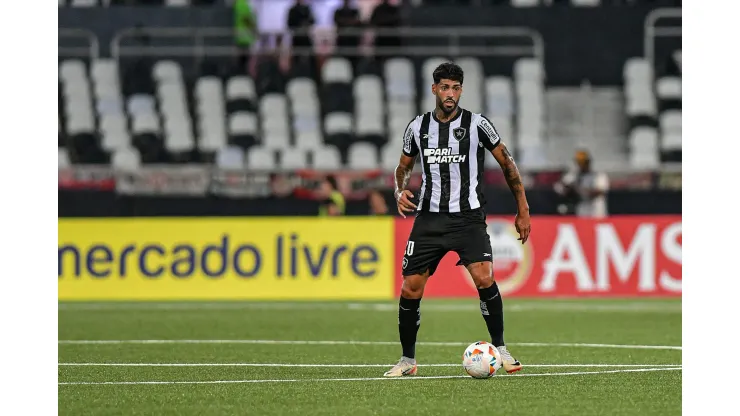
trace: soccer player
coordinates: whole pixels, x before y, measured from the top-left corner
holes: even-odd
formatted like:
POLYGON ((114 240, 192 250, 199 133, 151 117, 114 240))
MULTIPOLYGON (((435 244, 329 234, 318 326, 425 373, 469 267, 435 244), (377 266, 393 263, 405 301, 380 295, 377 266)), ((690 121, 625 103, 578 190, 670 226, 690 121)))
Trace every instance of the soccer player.
POLYGON ((416 218, 405 249, 402 265, 404 280, 399 301, 398 326, 403 357, 383 376, 396 377, 416 374, 415 345, 420 323, 420 304, 426 282, 447 252, 454 251, 460 256, 458 264, 467 268, 479 292, 480 308, 493 344, 501 353, 503 369, 508 373, 519 371, 523 366, 508 351, 503 338, 504 329, 503 306, 500 292, 493 276, 491 243, 487 232, 484 196, 482 192, 482 177, 486 152, 490 152, 502 168, 506 181, 514 196, 518 209, 515 226, 523 245, 527 240, 530 232, 529 208, 521 178, 515 162, 490 121, 482 115, 458 107, 463 88, 463 70, 455 63, 443 63, 434 70, 432 91, 436 97, 436 110, 416 117, 407 127, 403 139, 403 151, 395 173, 395 195, 398 211, 404 218, 407 213, 416 211, 416 218), (417 205, 412 202, 413 194, 406 188, 418 154, 422 163, 423 180, 417 205))

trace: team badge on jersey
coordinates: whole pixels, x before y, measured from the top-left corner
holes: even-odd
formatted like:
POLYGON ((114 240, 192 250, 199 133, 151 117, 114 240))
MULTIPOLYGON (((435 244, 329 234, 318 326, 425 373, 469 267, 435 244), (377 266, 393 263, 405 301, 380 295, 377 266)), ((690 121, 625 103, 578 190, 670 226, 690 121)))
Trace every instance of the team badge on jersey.
POLYGON ((453 129, 453 135, 456 140, 461 141, 465 136, 467 132, 467 129, 462 127, 458 127, 458 128, 453 129))

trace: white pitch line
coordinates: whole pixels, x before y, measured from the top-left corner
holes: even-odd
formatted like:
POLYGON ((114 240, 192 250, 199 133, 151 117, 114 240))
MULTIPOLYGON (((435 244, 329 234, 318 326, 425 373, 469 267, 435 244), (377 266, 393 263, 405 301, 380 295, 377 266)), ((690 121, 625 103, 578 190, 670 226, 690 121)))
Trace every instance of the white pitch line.
MULTIPOLYGON (((423 376, 390 378, 386 377, 360 378, 341 378, 319 379, 267 379, 233 380, 193 381, 127 381, 105 382, 59 382, 58 386, 67 385, 166 385, 189 384, 233 384, 258 383, 312 382, 339 381, 380 381, 403 380, 423 380, 440 379, 471 378, 468 376, 457 375, 455 376, 423 376)), ((599 371, 577 372, 520 374, 509 376, 494 376, 495 379, 517 378, 522 377, 553 376, 588 375, 639 372, 668 371, 681 371, 681 367, 673 367, 669 368, 653 368, 631 369, 599 371)))
MULTIPOLYGON (((177 339, 175 340, 59 340, 57 344, 64 345, 109 344, 232 344, 297 345, 391 345, 395 346, 399 345, 399 341, 365 341, 343 340, 268 340, 246 339, 220 340, 197 340, 177 339)), ((650 349, 661 350, 682 350, 682 346, 641 345, 619 344, 575 343, 510 343, 506 345, 528 347, 569 347, 594 348, 650 349)), ((421 346, 466 346, 470 343, 460 342, 422 342, 415 343, 421 346)))
MULTIPOLYGON (((354 302, 346 303, 312 302, 305 303, 299 302, 290 303, 282 302, 202 302, 185 303, 165 302, 123 303, 112 302, 108 303, 58 303, 58 311, 128 311, 132 310, 151 311, 212 310, 216 311, 243 310, 314 310, 318 311, 335 310, 394 312, 398 310, 398 303, 360 303, 354 302)), ((563 302, 564 303, 543 301, 535 303, 517 303, 513 302, 505 307, 505 312, 550 311, 626 312, 682 313, 681 304, 673 303, 661 303, 635 302, 610 304, 563 302)), ((422 307, 422 311, 464 312, 479 311, 479 305, 471 298, 471 303, 443 304, 430 304, 422 307)))
MULTIPOLYGON (((263 363, 58 363, 58 366, 81 367, 91 366, 110 367, 283 367, 294 368, 298 367, 317 368, 354 368, 385 367, 392 366, 392 363, 382 364, 311 364, 263 363)), ((679 367, 683 364, 526 364, 525 367, 534 368, 597 368, 602 367, 606 368, 629 367, 679 367)), ((461 363, 447 363, 443 364, 419 364, 418 367, 456 367, 461 366, 461 363)))

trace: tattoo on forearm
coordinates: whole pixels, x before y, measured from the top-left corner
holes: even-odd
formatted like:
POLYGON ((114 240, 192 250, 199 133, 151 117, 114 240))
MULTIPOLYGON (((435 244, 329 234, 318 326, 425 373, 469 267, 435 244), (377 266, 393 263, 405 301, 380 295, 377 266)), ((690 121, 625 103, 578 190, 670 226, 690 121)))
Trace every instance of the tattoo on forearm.
POLYGON ((405 167, 400 165, 396 167, 395 174, 395 184, 396 188, 395 191, 397 192, 406 188, 410 179, 411 171, 408 167, 405 167))
POLYGON ((501 150, 506 158, 503 167, 503 172, 507 183, 513 195, 518 199, 524 197, 524 188, 521 177, 513 157, 506 147, 501 150))

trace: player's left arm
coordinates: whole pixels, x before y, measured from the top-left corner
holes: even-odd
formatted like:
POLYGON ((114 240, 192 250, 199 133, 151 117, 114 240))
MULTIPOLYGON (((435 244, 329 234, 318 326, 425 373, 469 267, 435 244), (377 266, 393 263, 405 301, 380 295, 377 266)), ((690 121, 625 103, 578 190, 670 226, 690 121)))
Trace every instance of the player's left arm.
POLYGON ((502 170, 506 181, 515 199, 517 206, 517 214, 515 222, 515 226, 523 245, 527 240, 531 229, 529 207, 524 187, 520 173, 513 157, 489 120, 481 115, 478 125, 478 135, 479 139, 488 150, 492 153, 502 170))

